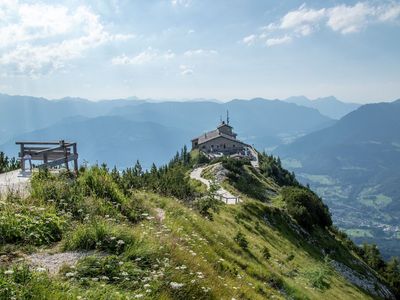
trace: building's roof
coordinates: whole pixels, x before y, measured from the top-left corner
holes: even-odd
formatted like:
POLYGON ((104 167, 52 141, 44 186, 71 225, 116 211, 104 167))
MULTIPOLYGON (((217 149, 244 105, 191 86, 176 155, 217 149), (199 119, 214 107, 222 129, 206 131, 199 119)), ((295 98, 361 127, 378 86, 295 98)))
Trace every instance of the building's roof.
POLYGON ((232 126, 224 122, 223 122, 216 128, 227 127, 234 128, 232 126))
POLYGON ((238 140, 233 136, 228 135, 221 132, 217 129, 212 131, 211 131, 204 134, 192 140, 192 141, 196 140, 198 141, 198 145, 200 145, 211 140, 221 137, 234 141, 240 143, 244 145, 248 145, 247 144, 238 140))

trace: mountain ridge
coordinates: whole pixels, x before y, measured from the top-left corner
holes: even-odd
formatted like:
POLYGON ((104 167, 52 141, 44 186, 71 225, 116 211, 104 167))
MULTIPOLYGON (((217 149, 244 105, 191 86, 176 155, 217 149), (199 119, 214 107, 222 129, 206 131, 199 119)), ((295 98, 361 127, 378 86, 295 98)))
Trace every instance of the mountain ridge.
POLYGON ((339 225, 354 234, 356 242, 369 241, 375 241, 380 245, 385 256, 398 255, 399 243, 396 235, 398 223, 398 212, 400 208, 400 192, 397 184, 400 180, 400 174, 397 167, 400 163, 400 121, 398 117, 400 113, 400 101, 396 101, 389 103, 367 104, 348 114, 331 127, 320 130, 300 138, 293 143, 279 147, 275 152, 290 164, 290 160, 296 162, 297 166, 293 166, 293 170, 302 177, 302 182, 308 183, 322 195, 334 212, 335 218, 339 225), (365 236, 358 236, 361 231, 365 236), (353 210, 345 209, 352 206, 353 210))

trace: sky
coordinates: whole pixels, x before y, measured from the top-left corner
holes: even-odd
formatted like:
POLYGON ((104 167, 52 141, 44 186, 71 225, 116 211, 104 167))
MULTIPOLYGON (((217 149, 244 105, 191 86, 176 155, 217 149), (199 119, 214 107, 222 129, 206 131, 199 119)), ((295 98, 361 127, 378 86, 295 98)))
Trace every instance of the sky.
POLYGON ((271 99, 302 95, 312 98, 334 95, 341 100, 364 103, 400 99, 400 0, 363 1, 231 0, 152 0, 34 1, 0 0, 0 93, 39 96, 48 98, 81 97, 95 100, 136 96, 140 98, 167 99, 197 99, 202 98, 223 100, 262 97, 271 99))

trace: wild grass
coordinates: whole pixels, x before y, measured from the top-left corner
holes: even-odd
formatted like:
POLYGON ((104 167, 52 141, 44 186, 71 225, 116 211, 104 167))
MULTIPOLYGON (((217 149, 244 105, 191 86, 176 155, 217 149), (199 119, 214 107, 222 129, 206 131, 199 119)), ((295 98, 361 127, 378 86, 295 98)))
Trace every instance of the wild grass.
POLYGON ((122 253, 128 247, 134 243, 134 238, 128 227, 120 225, 114 225, 109 222, 105 222, 101 220, 94 220, 89 223, 78 225, 65 240, 63 248, 66 250, 99 250, 111 253, 118 254, 122 253))
POLYGON ((52 212, 46 211, 46 208, 31 207, 27 207, 8 202, 0 202, 0 244, 12 243, 17 244, 22 244, 43 245, 52 243, 61 240, 63 227, 65 223, 63 219, 52 212))
MULTIPOLYGON (((331 257, 347 264, 356 258, 331 234, 321 229, 314 233, 315 242, 297 230, 296 223, 285 211, 283 207, 276 207, 273 203, 264 203, 247 197, 242 205, 221 205, 211 220, 204 217, 183 201, 149 192, 135 190, 128 193, 122 192, 106 171, 99 168, 84 171, 78 179, 66 176, 41 175, 33 180, 33 193, 29 199, 16 200, 12 206, 8 201, 1 205, 0 216, 6 216, 8 230, 4 230, 9 236, 14 223, 12 216, 15 211, 34 221, 44 226, 49 226, 44 216, 51 214, 59 223, 58 231, 40 230, 53 238, 44 244, 61 239, 59 250, 95 250, 94 255, 80 260, 76 266, 64 267, 61 273, 51 278, 36 267, 21 266, 14 262, 0 266, 0 299, 113 299, 270 299, 370 299, 367 294, 351 285, 326 265, 321 249, 329 248, 336 249, 331 257), (320 279, 330 285, 325 288, 319 288, 320 279), (321 277, 317 271, 322 269, 330 273, 321 277), (163 218, 158 215, 162 210, 163 218)), ((24 234, 22 239, 9 238, 8 243, 30 243, 24 234)), ((27 226, 28 231, 20 231, 29 234, 36 226, 27 226)))

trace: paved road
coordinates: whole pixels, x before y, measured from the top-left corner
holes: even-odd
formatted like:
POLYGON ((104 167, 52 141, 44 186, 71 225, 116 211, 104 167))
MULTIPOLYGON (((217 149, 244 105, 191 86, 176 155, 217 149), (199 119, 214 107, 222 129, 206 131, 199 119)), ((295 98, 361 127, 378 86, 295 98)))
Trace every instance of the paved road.
POLYGON ((11 192, 19 193, 22 197, 23 196, 28 194, 28 190, 30 178, 31 176, 31 172, 21 172, 21 170, 16 170, 14 171, 9 172, 1 174, 0 175, 0 197, 4 196, 11 192))
MULTIPOLYGON (((219 187, 219 188, 216 193, 216 198, 226 203, 227 204, 238 204, 240 201, 239 197, 233 195, 222 187, 219 187)), ((207 189, 209 189, 211 185, 211 181, 202 177, 201 174, 205 167, 201 167, 194 169, 190 174, 190 178, 197 180, 203 183, 207 186, 207 189)))

